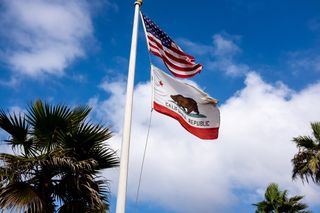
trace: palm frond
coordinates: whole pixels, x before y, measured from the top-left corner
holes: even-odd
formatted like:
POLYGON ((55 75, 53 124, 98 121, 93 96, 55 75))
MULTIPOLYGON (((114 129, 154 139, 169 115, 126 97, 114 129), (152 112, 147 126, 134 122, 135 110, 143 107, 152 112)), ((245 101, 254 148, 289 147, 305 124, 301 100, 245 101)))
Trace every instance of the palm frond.
POLYGON ((89 155, 90 156, 94 157, 94 158, 98 163, 98 168, 96 169, 106 169, 111 168, 118 167, 120 162, 119 158, 116 154, 116 151, 113 150, 107 146, 103 146, 99 147, 95 147, 94 149, 90 150, 89 155))
POLYGON ((77 201, 72 201, 65 203, 58 209, 58 213, 73 213, 84 212, 88 212, 88 207, 85 202, 83 202, 80 200, 75 200, 77 201))
POLYGON ((32 127, 32 133, 39 149, 51 151, 57 145, 56 141, 58 132, 61 131, 67 131, 71 123, 70 119, 72 116, 72 111, 68 106, 60 105, 52 106, 46 103, 43 103, 39 100, 34 103, 34 105, 29 107, 27 117, 28 121, 32 127))
POLYGON ((95 125, 88 123, 82 123, 74 132, 70 132, 67 134, 63 133, 65 132, 60 132, 58 139, 59 139, 59 143, 63 145, 65 149, 67 149, 73 152, 75 152, 70 154, 77 155, 79 159, 87 158, 90 157, 94 157, 92 156, 88 156, 88 153, 93 149, 98 148, 102 148, 103 143, 112 136, 110 130, 99 125, 95 125))
POLYGON ((299 149, 298 153, 294 157, 291 161, 293 165, 292 178, 295 179, 298 177, 303 181, 309 182, 309 179, 316 183, 320 183, 320 126, 320 122, 315 122, 311 124, 313 132, 313 137, 307 136, 302 136, 294 137, 293 140, 296 144, 299 149))
POLYGON ((293 179, 295 179, 299 176, 303 182, 305 180, 308 184, 309 180, 309 177, 312 181, 316 182, 320 182, 320 172, 319 168, 320 164, 320 151, 316 152, 315 150, 303 150, 305 151, 301 151, 295 155, 293 159, 291 160, 293 165, 292 176, 293 179))
POLYGON ((1 153, 0 156, 0 161, 2 165, 1 168, 0 177, 4 179, 6 180, 4 181, 14 181, 18 180, 19 181, 28 177, 33 173, 32 171, 35 167, 38 159, 24 156, 14 155, 5 153, 1 153))
POLYGON ((58 209, 58 213, 72 213, 87 212, 104 213, 108 210, 108 208, 107 206, 97 207, 91 207, 91 208, 84 203, 84 202, 76 200, 77 201, 72 201, 65 203, 58 209))
POLYGON ((289 198, 288 197, 288 190, 280 191, 277 184, 273 183, 271 183, 267 188, 265 194, 265 200, 252 205, 257 206, 256 213, 270 213, 274 212, 299 213, 310 213, 309 211, 305 210, 308 206, 304 203, 300 202, 303 197, 304 196, 296 196, 289 198))
POLYGON ((313 122, 312 124, 311 122, 311 127, 313 131, 313 135, 317 141, 317 144, 319 147, 320 143, 320 122, 313 122))
POLYGON ((74 137, 79 140, 77 141, 83 144, 87 144, 92 146, 96 146, 103 143, 106 140, 110 139, 112 135, 111 134, 110 130, 99 125, 95 125, 90 123, 84 123, 82 124, 81 124, 74 136, 74 137))
POLYGON ((73 124, 72 126, 73 128, 78 127, 78 125, 84 122, 88 115, 91 111, 91 108, 87 106, 81 106, 73 108, 72 113, 71 119, 73 124))
POLYGON ((21 146, 24 148, 24 152, 28 155, 32 148, 32 144, 30 140, 28 140, 28 136, 29 126, 23 114, 15 114, 5 113, 5 111, 1 110, 0 111, 0 128, 1 128, 11 135, 10 139, 4 141, 13 147, 14 148, 17 146, 21 146))
MULTIPOLYGON (((61 198, 63 202, 66 206, 61 209, 65 209, 69 204, 72 204, 77 201, 82 201, 83 204, 86 204, 84 208, 93 209, 98 209, 102 210, 108 208, 109 204, 107 200, 106 192, 108 192, 107 186, 104 180, 96 180, 90 175, 72 175, 68 174, 62 177, 60 182, 55 189, 55 193, 61 198)), ((98 211, 93 211, 96 212, 98 211)))
POLYGON ((280 195, 280 190, 279 192, 278 185, 275 183, 271 183, 267 188, 265 193, 265 197, 267 201, 271 201, 271 202, 275 200, 279 199, 280 195))
POLYGON ((299 137, 294 137, 293 140, 296 144, 296 145, 298 148, 307 149, 313 149, 317 146, 316 145, 314 141, 311 137, 307 136, 297 136, 299 137))
POLYGON ((10 185, 0 189, 0 207, 4 209, 7 209, 14 210, 17 212, 22 211, 26 211, 28 210, 32 212, 43 212, 43 208, 45 204, 44 204, 33 187, 23 182, 16 182, 10 185))
POLYGON ((71 157, 51 156, 46 156, 46 158, 38 161, 37 164, 42 169, 38 171, 39 174, 43 173, 50 174, 50 176, 54 176, 63 173, 77 173, 75 174, 84 173, 90 173, 94 172, 98 164, 94 159, 87 159, 80 161, 77 160, 71 157))

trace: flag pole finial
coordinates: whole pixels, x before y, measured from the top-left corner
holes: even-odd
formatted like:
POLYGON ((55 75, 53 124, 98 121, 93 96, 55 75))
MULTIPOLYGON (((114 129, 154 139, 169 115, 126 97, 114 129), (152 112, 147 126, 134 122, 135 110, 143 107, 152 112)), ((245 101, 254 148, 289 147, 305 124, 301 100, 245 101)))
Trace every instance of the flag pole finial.
POLYGON ((137 3, 140 7, 141 6, 143 1, 141 0, 136 0, 135 2, 135 6, 137 3))

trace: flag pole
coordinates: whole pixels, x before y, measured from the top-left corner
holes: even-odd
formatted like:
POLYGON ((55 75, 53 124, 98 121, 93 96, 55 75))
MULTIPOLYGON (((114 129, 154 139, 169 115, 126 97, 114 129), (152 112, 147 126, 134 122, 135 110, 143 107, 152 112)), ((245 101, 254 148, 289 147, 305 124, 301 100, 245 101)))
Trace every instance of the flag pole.
POLYGON ((125 213, 126 194, 127 188, 128 166, 129 156, 130 140, 131 124, 133 99, 134 77, 135 73, 136 53, 137 42, 138 26, 138 22, 140 7, 142 4, 142 0, 136 0, 134 4, 135 4, 135 9, 133 25, 132 37, 130 55, 128 71, 127 87, 126 102, 124 119, 124 123, 122 143, 121 151, 120 164, 120 171, 118 189, 116 209, 116 213, 125 213))

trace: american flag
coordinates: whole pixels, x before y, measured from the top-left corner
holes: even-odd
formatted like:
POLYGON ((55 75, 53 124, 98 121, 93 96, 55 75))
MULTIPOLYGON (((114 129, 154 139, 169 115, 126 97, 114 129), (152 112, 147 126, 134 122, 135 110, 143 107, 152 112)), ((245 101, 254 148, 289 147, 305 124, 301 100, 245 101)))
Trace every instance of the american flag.
POLYGON ((141 13, 143 20, 145 28, 149 51, 162 59, 167 68, 171 71, 174 76, 182 78, 188 78, 194 76, 202 70, 202 65, 195 63, 195 59, 191 56, 182 51, 180 47, 164 32, 151 20, 146 16, 141 13))

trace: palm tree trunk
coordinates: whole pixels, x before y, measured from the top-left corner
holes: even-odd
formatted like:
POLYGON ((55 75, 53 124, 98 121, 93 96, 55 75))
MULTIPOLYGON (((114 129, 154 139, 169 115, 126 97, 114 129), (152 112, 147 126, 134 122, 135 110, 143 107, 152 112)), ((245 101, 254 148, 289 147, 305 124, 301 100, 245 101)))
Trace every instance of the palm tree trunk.
POLYGON ((51 178, 45 177, 46 178, 42 178, 40 185, 40 191, 44 200, 44 212, 49 213, 54 213, 55 209, 54 200, 52 196, 53 194, 53 190, 51 182, 51 178))

